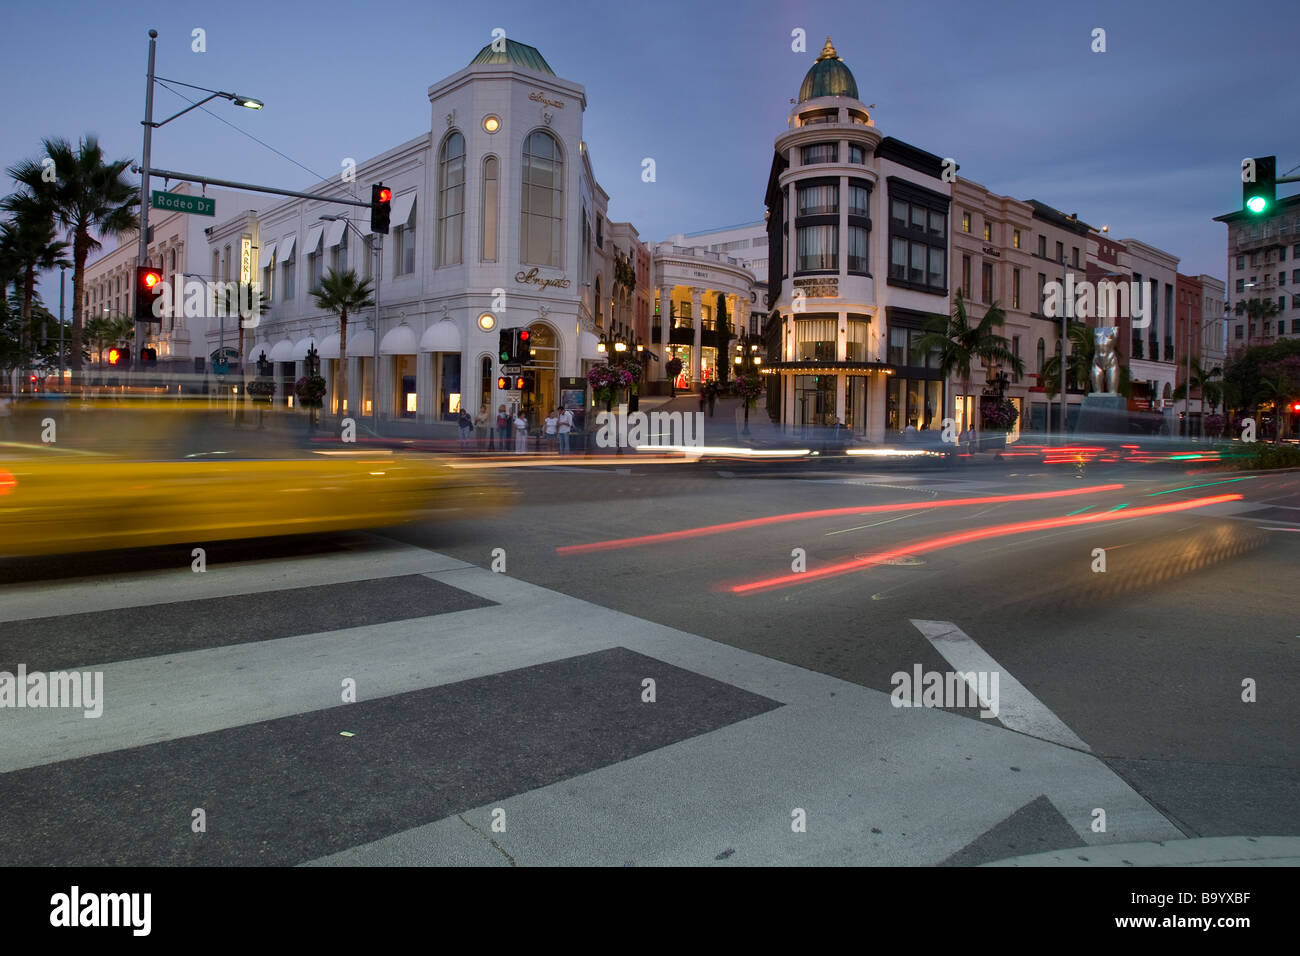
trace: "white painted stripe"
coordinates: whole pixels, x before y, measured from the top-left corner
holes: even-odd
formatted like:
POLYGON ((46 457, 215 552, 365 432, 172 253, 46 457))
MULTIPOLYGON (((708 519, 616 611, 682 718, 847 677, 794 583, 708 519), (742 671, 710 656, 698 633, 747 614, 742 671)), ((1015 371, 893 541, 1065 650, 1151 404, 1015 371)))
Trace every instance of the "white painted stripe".
POLYGON ((997 672, 999 676, 998 720, 1009 729, 1044 740, 1091 753, 1089 746, 1063 723, 1059 718, 969 636, 950 622, 913 620, 911 622, 958 672, 997 672))
POLYGON ((874 523, 826 533, 824 536, 829 536, 847 533, 853 531, 862 530, 905 519, 923 513, 917 512, 879 521, 874 523))

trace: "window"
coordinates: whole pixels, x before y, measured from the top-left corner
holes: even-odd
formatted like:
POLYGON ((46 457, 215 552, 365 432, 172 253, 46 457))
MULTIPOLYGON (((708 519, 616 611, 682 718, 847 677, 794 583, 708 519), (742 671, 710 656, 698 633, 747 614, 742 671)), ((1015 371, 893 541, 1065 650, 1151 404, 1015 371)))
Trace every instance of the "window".
POLYGON ((309 291, 314 292, 320 288, 321 270, 320 254, 317 250, 313 250, 308 253, 308 271, 309 291))
POLYGON ((1238 340, 1243 339, 1244 335, 1244 326, 1239 324, 1235 326, 1234 333, 1234 338, 1238 340))
POLYGON ((815 225, 797 227, 797 271, 826 270, 838 270, 838 228, 833 225, 815 225))
POLYGON ((281 277, 281 300, 290 300, 294 298, 295 290, 296 255, 291 254, 289 258, 282 262, 281 277))
POLYGON ((1019 249, 1021 246, 1021 231, 1017 229, 1013 231, 1013 248, 1019 249))
POLYGON ((1285 246, 1281 246, 1278 251, 1279 255, 1278 261, 1282 262, 1286 261, 1286 250, 1285 246))
POLYGON ((1286 308, 1286 296, 1279 296, 1278 301, 1278 308, 1280 312, 1286 308))
POLYGON ((1244 286, 1245 282, 1244 278, 1240 278, 1236 280, 1236 286, 1235 291, 1238 293, 1244 293, 1244 286))
POLYGON ((965 299, 969 300, 971 292, 971 257, 968 255, 962 255, 962 269, 961 288, 962 294, 965 299))
POLYGON ((914 287, 919 291, 945 293, 947 280, 947 198, 890 177, 890 202, 889 283, 914 287))
POLYGON ((1056 261, 1063 263, 1065 262, 1064 246, 1064 242, 1056 242, 1056 261))
MULTIPOLYGON (((539 129, 528 136, 524 146, 522 180, 520 257, 522 262, 559 268, 563 266, 563 163, 558 144, 549 133, 539 129)), ((597 245, 602 245, 603 236, 598 223, 597 245)))
POLYGON ((869 201, 870 191, 865 187, 849 184, 849 202, 848 215, 853 216, 865 217, 869 216, 869 201))
POLYGON ((1016 268, 1013 271, 1012 309, 1020 309, 1020 269, 1016 268))
MULTIPOLYGON (((603 313, 601 289, 601 277, 598 275, 595 280, 594 289, 596 320, 597 327, 603 325, 603 313)), ((688 312, 682 314, 689 314, 688 312)))
POLYGON ((801 152, 801 165, 808 165, 838 162, 838 143, 820 143, 802 147, 801 152))
POLYGON ((345 227, 340 235, 339 242, 332 252, 333 262, 333 268, 340 274, 348 270, 349 228, 345 227))
POLYGON ((464 217, 465 151, 464 137, 458 132, 452 132, 444 141, 439 158, 439 204, 437 246, 437 266, 457 264, 462 262, 463 221, 464 217))
POLYGON ((1291 328, 1292 334, 1300 333, 1300 319, 1293 319, 1291 328))
POLYGON ((1238 255, 1236 258, 1236 270, 1244 270, 1245 266, 1245 255, 1238 255))
POLYGON ((986 219, 984 223, 983 235, 984 241, 991 241, 992 237, 992 230, 991 223, 986 219))
POLYGON ((214 250, 212 254, 212 277, 214 281, 221 278, 221 255, 219 250, 214 250))
POLYGON ((394 243, 395 276, 414 274, 415 269, 416 225, 415 205, 413 204, 409 215, 404 223, 393 227, 392 232, 394 243))
POLYGON ((232 248, 229 244, 225 246, 224 261, 224 270, 223 277, 225 281, 231 281, 232 263, 232 248))
POLYGON ((1045 362, 1045 342, 1041 337, 1037 345, 1036 357, 1037 363, 1037 369, 1039 374, 1043 373, 1045 362))
POLYGON ((1021 377, 1015 369, 1019 366, 1020 352, 1021 354, 1020 344, 1021 340, 1019 335, 1012 336, 1012 353, 1015 360, 1012 364, 1012 371, 1013 381, 1019 382, 1021 377))
POLYGON ((971 214, 968 212, 962 212, 962 231, 968 234, 971 230, 971 214))
POLYGON ((1037 304, 1035 312, 1042 316, 1045 299, 1045 293, 1046 275, 1043 273, 1038 273, 1038 289, 1037 304))
POLYGON ((1038 249, 1037 253, 1039 257, 1046 258, 1047 253, 1046 248, 1046 237, 1041 234, 1038 238, 1038 249))
POLYGON ((850 272, 865 273, 869 272, 868 233, 866 228, 859 226, 849 226, 848 231, 847 270, 850 272))
POLYGON ((274 263, 272 262, 266 266, 262 271, 262 297, 268 303, 273 302, 273 287, 274 263))
POLYGON ((801 216, 820 215, 832 215, 838 213, 838 185, 828 184, 802 185, 797 188, 797 215, 801 216))
POLYGON ((982 301, 990 304, 993 300, 993 264, 985 261, 982 265, 982 301))
POLYGON ((855 164, 865 164, 866 160, 866 152, 862 147, 855 144, 849 144, 849 162, 855 164))
MULTIPOLYGON (((483 162, 483 193, 481 219, 481 261, 494 262, 497 258, 497 236, 499 207, 498 159, 494 156, 489 156, 483 162)), ((583 249, 588 249, 590 235, 589 226, 584 210, 583 221, 584 238, 583 249)))

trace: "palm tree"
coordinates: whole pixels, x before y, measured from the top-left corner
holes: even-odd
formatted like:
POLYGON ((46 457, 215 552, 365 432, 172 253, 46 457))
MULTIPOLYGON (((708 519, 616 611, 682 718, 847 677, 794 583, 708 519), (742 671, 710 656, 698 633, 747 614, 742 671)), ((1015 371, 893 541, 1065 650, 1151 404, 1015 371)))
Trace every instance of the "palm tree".
MULTIPOLYGON (((1203 405, 1209 404, 1211 411, 1216 410, 1222 397, 1222 369, 1216 366, 1207 371, 1201 364, 1199 358, 1193 357, 1190 363, 1190 375, 1188 380, 1178 385, 1172 392, 1172 397, 1176 402, 1189 397, 1189 389, 1200 391, 1203 405)), ((1190 437, 1190 415, 1188 415, 1188 433, 1190 437)), ((1202 407, 1202 421, 1204 421, 1205 411, 1202 407)))
POLYGON ((117 315, 115 316, 97 316, 87 319, 83 328, 83 339, 94 348, 99 364, 103 365, 103 353, 105 349, 123 340, 130 342, 134 339, 135 325, 133 317, 117 315))
MULTIPOLYGON (((1072 321, 1067 327, 1067 337, 1070 347, 1070 353, 1066 360, 1067 374, 1070 382, 1075 385, 1081 384, 1085 392, 1090 390, 1091 369, 1095 353, 1095 343, 1094 330, 1085 323, 1072 321)), ((1060 356, 1054 354, 1044 361, 1042 373, 1044 387, 1048 395, 1060 395, 1060 356)))
POLYGON ((1235 311, 1238 316, 1245 314, 1249 317, 1246 327, 1246 348, 1250 347, 1252 323, 1270 318, 1278 313, 1279 309, 1272 299, 1262 300, 1258 298, 1253 298, 1245 301, 1240 301, 1236 304, 1235 311))
POLYGON ((85 264, 90 254, 102 246, 94 234, 118 236, 140 227, 134 208, 139 204, 138 188, 123 177, 132 160, 106 161, 96 136, 88 133, 75 147, 64 138, 48 138, 42 141, 46 156, 53 162, 54 182, 47 182, 42 162, 28 160, 9 168, 8 174, 38 200, 51 208, 54 224, 67 230, 73 251, 72 325, 69 363, 75 379, 81 368, 85 264))
POLYGON ((38 273, 70 264, 62 257, 68 243, 57 240, 52 209, 29 192, 17 192, 0 202, 0 207, 12 214, 12 219, 0 225, 0 243, 4 248, 3 256, 8 262, 10 271, 16 266, 19 273, 13 278, 22 282, 21 327, 19 349, 31 352, 34 342, 28 339, 32 334, 32 310, 38 273))
POLYGON ((354 270, 347 270, 341 273, 331 268, 326 275, 321 278, 319 287, 311 293, 319 309, 339 314, 340 320, 339 369, 337 392, 341 407, 347 396, 347 363, 346 343, 348 314, 374 306, 371 296, 370 280, 360 280, 354 270))
MULTIPOLYGON (((958 290, 950 317, 935 313, 926 324, 924 333, 913 346, 913 356, 922 356, 937 350, 945 379, 957 374, 963 385, 963 394, 970 395, 971 365, 977 360, 986 366, 1008 365, 1017 376, 1023 374, 1023 361, 1012 353, 1008 340, 993 330, 1005 324, 1005 314, 996 302, 990 305, 983 318, 974 327, 969 322, 962 293, 958 290)), ((979 440, 979 411, 977 407, 972 413, 976 444, 979 440)))

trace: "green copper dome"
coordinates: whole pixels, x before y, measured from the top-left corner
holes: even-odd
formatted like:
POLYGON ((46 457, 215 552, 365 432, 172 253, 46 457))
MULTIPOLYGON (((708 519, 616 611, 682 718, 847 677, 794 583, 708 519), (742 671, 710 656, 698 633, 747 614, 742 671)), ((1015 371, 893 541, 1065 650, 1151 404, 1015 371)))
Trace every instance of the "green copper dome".
POLYGON ((858 90, 853 75, 836 53, 829 36, 821 53, 811 69, 807 73, 801 85, 798 99, 801 103, 816 98, 826 96, 846 96, 855 99, 859 98, 858 90))
POLYGON ((483 64, 512 64, 528 70, 551 75, 555 75, 539 51, 534 47, 511 40, 505 39, 505 51, 495 51, 492 44, 487 45, 475 56, 470 65, 483 64))

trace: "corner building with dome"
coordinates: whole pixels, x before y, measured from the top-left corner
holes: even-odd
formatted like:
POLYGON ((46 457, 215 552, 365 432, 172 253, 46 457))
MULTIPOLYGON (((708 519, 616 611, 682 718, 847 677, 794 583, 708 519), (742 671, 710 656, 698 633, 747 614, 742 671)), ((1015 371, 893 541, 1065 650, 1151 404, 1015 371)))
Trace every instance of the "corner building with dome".
POLYGON ((949 312, 949 241, 951 184, 944 181, 942 158, 880 133, 859 94, 857 82, 829 39, 802 82, 785 131, 777 137, 765 196, 768 249, 769 316, 765 329, 768 408, 774 419, 790 430, 841 422, 853 433, 872 442, 884 440, 913 422, 918 427, 939 428, 945 406, 944 379, 935 357, 914 358, 911 347, 929 316, 949 312))

